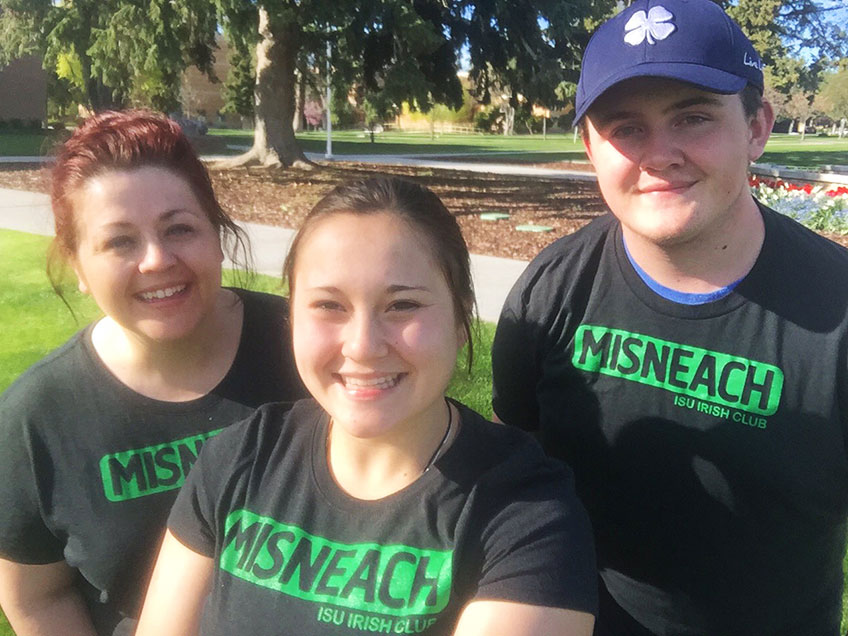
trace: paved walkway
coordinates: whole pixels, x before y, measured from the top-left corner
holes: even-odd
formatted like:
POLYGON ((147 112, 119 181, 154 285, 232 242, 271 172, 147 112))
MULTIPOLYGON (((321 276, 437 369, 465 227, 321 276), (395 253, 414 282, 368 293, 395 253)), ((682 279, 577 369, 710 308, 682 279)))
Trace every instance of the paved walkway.
MULTIPOLYGON (((526 266, 527 262, 482 255, 471 255, 471 265, 480 317, 484 320, 496 322, 507 293, 526 266)), ((0 227, 43 235, 53 235, 52 219, 48 195, 0 188, 0 227)), ((251 240, 256 270, 260 273, 279 276, 294 232, 288 229, 251 223, 241 223, 251 240)))

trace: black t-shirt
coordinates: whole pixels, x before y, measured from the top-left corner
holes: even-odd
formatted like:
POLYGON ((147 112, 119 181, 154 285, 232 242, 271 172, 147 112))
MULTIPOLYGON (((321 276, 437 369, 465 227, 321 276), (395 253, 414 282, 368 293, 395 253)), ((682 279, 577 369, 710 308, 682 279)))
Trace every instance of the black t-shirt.
POLYGON ((100 634, 129 634, 134 627, 145 587, 171 505, 204 442, 223 428, 249 415, 258 405, 275 400, 294 400, 305 394, 291 356, 286 300, 280 297, 235 289, 244 304, 244 321, 238 351, 229 373, 213 391, 198 400, 175 403, 150 399, 129 389, 110 373, 91 346, 91 325, 23 374, 0 398, 0 556, 10 560, 33 565, 63 560, 79 570, 79 584, 100 634))
POLYGON ((212 592, 203 610, 202 634, 295 634, 302 636, 369 632, 451 634, 461 608, 472 599, 494 599, 595 612, 597 583, 590 527, 584 511, 574 494, 569 471, 545 457, 540 447, 524 432, 488 422, 460 404, 461 428, 452 445, 431 468, 403 490, 375 502, 351 498, 334 483, 326 462, 327 415, 314 401, 304 399, 289 411, 287 405, 266 405, 245 423, 232 427, 205 446, 170 515, 168 526, 180 542, 216 561, 212 592))
POLYGON ((848 408, 848 251, 764 207, 765 242, 753 269, 730 295, 711 303, 687 307, 652 293, 634 270, 624 251, 619 224, 609 215, 548 247, 531 263, 510 294, 501 317, 493 346, 494 410, 503 421, 538 431, 545 450, 572 465, 578 492, 593 522, 600 574, 615 601, 653 634, 831 636, 838 631, 848 504, 848 455, 845 450, 848 408))

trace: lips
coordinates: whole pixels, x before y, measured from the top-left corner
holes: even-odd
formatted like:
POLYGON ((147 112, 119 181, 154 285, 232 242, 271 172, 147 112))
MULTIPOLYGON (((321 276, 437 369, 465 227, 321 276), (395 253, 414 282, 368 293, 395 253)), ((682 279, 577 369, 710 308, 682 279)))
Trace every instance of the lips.
POLYGON ((684 182, 665 182, 649 183, 638 187, 639 192, 644 194, 659 193, 678 193, 684 191, 693 185, 694 185, 695 181, 688 181, 684 182))
POLYGON ((183 293, 187 288, 187 284, 182 284, 180 285, 170 286, 138 293, 137 297, 146 302, 153 302, 173 297, 175 295, 183 293))

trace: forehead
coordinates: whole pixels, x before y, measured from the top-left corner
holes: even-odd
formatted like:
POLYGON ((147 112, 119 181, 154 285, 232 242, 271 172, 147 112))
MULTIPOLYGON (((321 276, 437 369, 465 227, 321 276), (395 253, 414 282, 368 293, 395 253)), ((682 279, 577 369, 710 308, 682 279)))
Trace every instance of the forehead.
POLYGON ((711 92, 681 81, 657 77, 630 78, 613 86, 602 94, 592 105, 587 113, 587 118, 594 123, 600 123, 607 119, 634 114, 657 113, 670 113, 694 105, 704 105, 721 109, 741 106, 741 98, 736 94, 727 95, 711 92))
POLYGON ((75 225, 78 231, 86 228, 123 222, 142 223, 153 221, 176 211, 184 211, 200 216, 207 217, 191 187, 181 176, 164 168, 148 166, 126 170, 108 170, 89 177, 70 196, 75 225))
POLYGON ((375 276, 414 276, 425 277, 440 273, 436 255, 431 241, 419 230, 397 215, 383 212, 359 214, 341 212, 332 214, 320 220, 303 236, 295 261, 294 274, 296 278, 342 277, 353 275, 359 276, 364 271, 375 276))

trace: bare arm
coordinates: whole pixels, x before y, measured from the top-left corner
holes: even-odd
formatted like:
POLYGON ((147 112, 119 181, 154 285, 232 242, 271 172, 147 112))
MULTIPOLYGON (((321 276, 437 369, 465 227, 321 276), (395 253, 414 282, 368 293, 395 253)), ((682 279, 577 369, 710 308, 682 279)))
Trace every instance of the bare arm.
POLYGON ((200 615, 203 603, 209 591, 214 568, 212 559, 197 553, 180 543, 171 532, 167 531, 162 545, 147 593, 135 636, 183 636, 196 635, 199 630, 200 615))
POLYGON ((31 565, 0 559, 0 604, 17 636, 46 636, 58 634, 73 634, 81 636, 95 636, 88 610, 75 585, 76 572, 63 561, 40 565, 31 565))
POLYGON ((508 602, 506 601, 472 601, 462 612, 453 636, 591 636, 594 624, 594 617, 590 614, 578 611, 508 602))

